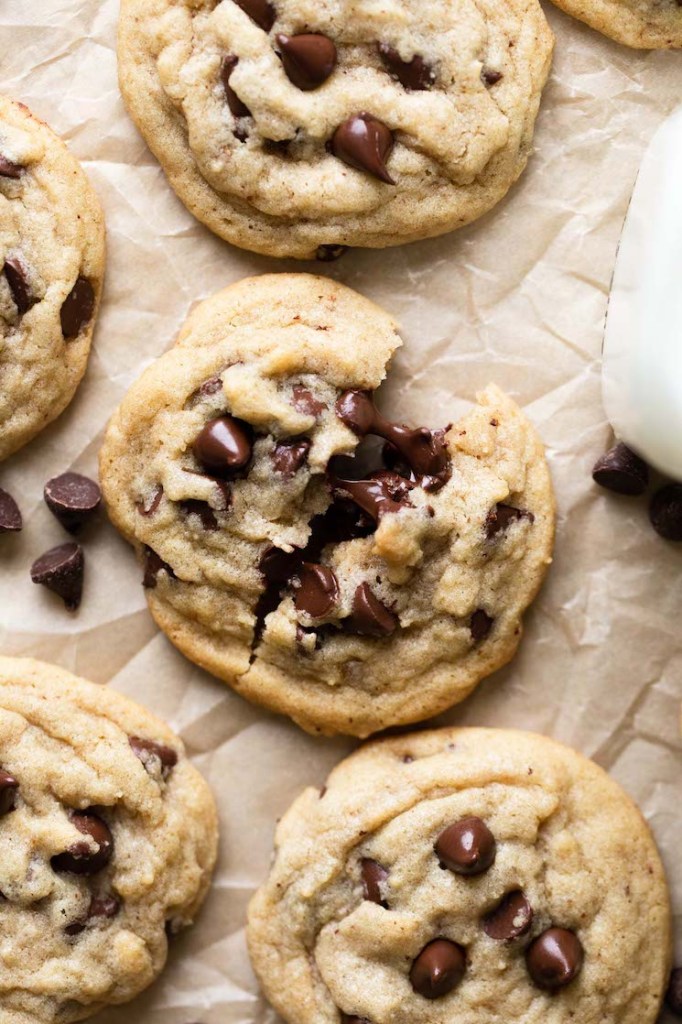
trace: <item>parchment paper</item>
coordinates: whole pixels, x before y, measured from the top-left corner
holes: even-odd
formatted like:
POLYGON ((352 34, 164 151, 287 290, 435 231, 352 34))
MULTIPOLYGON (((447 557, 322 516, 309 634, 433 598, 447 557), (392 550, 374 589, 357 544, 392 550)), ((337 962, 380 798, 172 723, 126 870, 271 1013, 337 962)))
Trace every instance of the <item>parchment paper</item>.
POLYGON ((43 482, 70 467, 93 474, 105 421, 129 385, 147 364, 166 349, 193 304, 246 274, 295 269, 331 274, 379 302, 400 320, 405 341, 384 391, 384 403, 391 412, 421 424, 442 425, 465 408, 477 389, 492 379, 523 403, 547 443, 560 507, 556 558, 547 584, 527 620, 527 636, 513 665, 484 684, 467 703, 438 721, 529 728, 555 736, 597 759, 637 798, 663 847, 678 920, 678 962, 682 962, 682 848, 680 706, 682 699, 682 551, 652 533, 643 502, 600 493, 590 482, 591 463, 611 441, 600 400, 600 351, 605 305, 622 221, 645 144, 682 95, 682 53, 638 53, 609 42, 550 7, 547 13, 557 36, 557 53, 536 133, 536 153, 523 179, 501 206, 471 228, 440 239, 383 252, 355 251, 333 266, 288 264, 244 253, 215 238, 182 208, 126 115, 116 82, 115 35, 118 4, 110 0, 0 0, 0 90, 27 104, 65 138, 90 174, 106 209, 109 257, 105 297, 87 377, 69 411, 36 441, 0 467, 0 483, 18 499, 27 523, 22 535, 0 537, 0 650, 5 654, 37 656, 132 695, 174 725, 217 794, 222 828, 221 860, 211 894, 195 928, 175 943, 164 977, 134 1004, 98 1016, 100 1024, 274 1024, 276 1018, 260 997, 246 957, 243 928, 248 899, 268 868, 274 822, 305 784, 319 784, 352 743, 311 739, 291 724, 254 708, 183 659, 156 629, 148 613, 133 553, 104 520, 86 534, 86 584, 82 609, 71 617, 54 597, 31 583, 28 570, 33 557, 67 537, 42 503, 43 482))

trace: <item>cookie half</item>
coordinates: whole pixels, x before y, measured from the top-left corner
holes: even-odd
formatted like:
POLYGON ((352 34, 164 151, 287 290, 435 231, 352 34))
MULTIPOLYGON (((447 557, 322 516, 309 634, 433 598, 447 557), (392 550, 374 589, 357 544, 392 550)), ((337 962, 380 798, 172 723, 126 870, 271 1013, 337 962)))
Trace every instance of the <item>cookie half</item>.
POLYGON ((630 799, 599 767, 563 745, 530 733, 487 729, 448 729, 408 735, 369 744, 336 767, 323 790, 306 789, 278 824, 272 873, 250 904, 248 937, 251 959, 268 999, 287 1022, 302 1024, 572 1024, 606 1020, 615 1024, 655 1024, 671 963, 671 914, 663 867, 648 827, 630 799))
POLYGON ((25 106, 0 96, 0 380, 0 459, 4 459, 33 438, 68 406, 85 372, 102 288, 105 260, 104 220, 99 201, 81 166, 50 128, 31 114, 25 106))
POLYGON ((170 936, 191 922, 206 894, 216 856, 217 830, 216 811, 208 786, 187 759, 181 741, 154 715, 110 689, 88 683, 59 668, 33 660, 0 658, 0 917, 4 949, 0 964, 0 1016, 4 1024, 65 1024, 86 1019, 105 1006, 127 1002, 152 982, 164 967, 170 936))
POLYGON ((669 49, 682 48, 682 0, 552 0, 558 7, 608 37, 618 42, 637 49, 669 49))
POLYGON ((112 417, 101 453, 100 476, 111 520, 139 550, 149 604, 156 621, 183 653, 252 700, 291 716, 307 730, 365 735, 392 725, 424 719, 463 699, 480 680, 512 658, 521 637, 521 616, 536 594, 551 558, 555 506, 542 444, 518 407, 495 386, 486 390, 468 416, 449 429, 409 428, 379 415, 372 397, 400 340, 393 319, 366 299, 334 281, 306 275, 271 275, 240 282, 196 307, 175 346, 143 374, 112 417))
POLYGON ((400 0, 378 3, 331 0, 122 0, 118 50, 121 89, 130 112, 183 204, 214 232, 240 247, 276 256, 330 259, 344 246, 384 247, 442 234, 472 221, 497 204, 524 169, 531 150, 534 124, 551 60, 553 38, 537 0, 400 0))

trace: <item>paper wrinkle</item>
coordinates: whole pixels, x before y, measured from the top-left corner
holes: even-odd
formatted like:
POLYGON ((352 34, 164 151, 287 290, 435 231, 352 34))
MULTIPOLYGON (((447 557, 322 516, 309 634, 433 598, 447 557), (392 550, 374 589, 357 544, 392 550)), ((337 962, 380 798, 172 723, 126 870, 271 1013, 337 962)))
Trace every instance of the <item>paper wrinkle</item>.
POLYGON ((19 501, 26 523, 23 534, 0 537, 0 651, 50 660, 141 701, 176 727, 216 793, 222 826, 221 856, 214 886, 195 928, 175 941, 162 979, 132 1005, 101 1013, 100 1024, 123 1024, 132 1018, 151 1024, 279 1024, 258 991, 245 952, 244 926, 248 899, 269 868, 274 823, 305 785, 321 785, 330 769, 354 746, 350 741, 312 739, 290 723, 255 708, 184 660, 156 629, 148 612, 133 553, 104 520, 83 535, 87 567, 83 606, 75 617, 62 610, 56 597, 30 583, 29 565, 44 549, 68 539, 41 500, 45 480, 70 468, 93 475, 105 422, 133 379, 166 349, 194 304, 233 281, 262 272, 298 270, 330 275, 369 296, 399 320, 404 340, 380 395, 381 408, 410 421, 439 427, 457 418, 492 379, 525 406, 547 444, 559 505, 557 548, 548 581, 526 621, 526 635, 516 659, 438 723, 519 727, 548 733, 593 756, 640 801, 666 859, 677 914, 678 963, 682 963, 682 821, 680 799, 682 666, 678 616, 682 601, 682 551, 658 538, 648 525, 645 502, 608 495, 591 485, 590 466, 611 441, 600 397, 600 360, 604 313, 620 230, 645 145, 682 94, 682 60, 679 53, 638 53, 611 43, 552 8, 546 11, 558 38, 553 74, 546 90, 529 168, 506 200, 478 223, 441 239, 379 252, 354 250, 336 264, 301 264, 242 253, 212 236, 183 209, 126 115, 115 80, 116 1, 3 0, 0 10, 1 91, 24 102, 63 136, 85 165, 106 209, 109 262, 103 303, 86 380, 68 411, 36 441, 0 466, 0 483, 19 501))

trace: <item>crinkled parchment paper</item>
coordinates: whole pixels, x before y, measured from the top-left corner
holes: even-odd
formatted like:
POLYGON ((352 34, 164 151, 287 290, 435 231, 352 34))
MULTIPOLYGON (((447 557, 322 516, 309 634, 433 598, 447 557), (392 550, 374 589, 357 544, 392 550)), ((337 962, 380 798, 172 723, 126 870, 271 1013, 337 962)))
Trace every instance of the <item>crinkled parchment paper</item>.
MULTIPOLYGON (((442 721, 528 728, 554 735, 600 761, 640 802, 666 857, 678 919, 678 958, 682 962, 682 746, 678 727, 682 688, 682 551, 659 539, 648 526, 644 503, 600 493, 590 482, 590 465, 611 439, 600 401, 600 348, 607 293, 624 214, 645 144, 682 95, 682 53, 637 53, 611 43, 551 8, 558 49, 537 128, 535 154, 523 179, 501 206, 473 227, 444 238, 384 252, 354 251, 335 265, 297 267, 333 275, 380 303, 400 320, 405 341, 382 397, 388 411, 416 422, 440 426, 460 412, 478 389, 492 379, 523 403, 548 445, 559 504, 557 555, 547 583, 527 622, 527 636, 515 661, 442 721)), ((172 722, 216 792, 221 814, 223 852, 212 892, 194 930, 176 942, 164 978, 132 1006, 101 1014, 101 1024, 136 1020, 145 1024, 274 1024, 275 1017, 259 995, 246 956, 243 929, 248 898, 268 868, 274 821, 305 784, 319 784, 352 744, 309 738, 288 722, 258 711, 185 661, 155 628, 148 614, 133 553, 104 521, 86 535, 86 583, 82 610, 71 617, 49 593, 31 584, 27 568, 41 550, 66 538, 40 497, 45 479, 70 467, 93 474, 105 420, 146 364, 165 350, 193 304, 245 274, 291 269, 291 265, 244 253, 215 238, 182 208, 126 115, 116 82, 115 35, 118 4, 108 0, 0 0, 0 90, 26 103, 62 135, 87 168, 107 212, 109 258, 104 301, 87 378, 66 414, 31 445, 0 467, 0 484, 17 497, 26 519, 22 535, 0 537, 0 650, 6 654, 35 655, 132 695, 172 722)))

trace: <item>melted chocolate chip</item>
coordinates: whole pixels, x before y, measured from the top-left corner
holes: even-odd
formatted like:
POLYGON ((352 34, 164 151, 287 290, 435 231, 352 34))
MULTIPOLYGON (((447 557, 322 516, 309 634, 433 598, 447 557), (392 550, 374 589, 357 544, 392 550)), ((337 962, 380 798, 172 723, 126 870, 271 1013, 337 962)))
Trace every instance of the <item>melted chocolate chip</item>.
POLYGON ((352 167, 369 173, 387 184, 397 184, 388 171, 386 164, 394 145, 394 137, 392 132, 383 122, 367 113, 360 113, 349 118, 335 130, 331 143, 331 150, 336 157, 352 167))
POLYGON ((25 169, 22 165, 15 163, 0 152, 0 177, 4 177, 18 180, 25 169))
POLYGON ((669 484, 656 492, 651 499, 649 511, 650 520, 657 533, 666 540, 678 542, 682 541, 682 484, 669 484))
POLYGON ((334 493, 349 497, 368 515, 377 522, 386 514, 398 512, 403 508, 410 505, 407 496, 412 486, 410 482, 388 471, 379 471, 367 480, 348 480, 331 475, 330 482, 334 493))
POLYGON ((425 947, 414 961, 410 971, 410 982, 415 992, 427 999, 434 1000, 445 996, 460 983, 466 973, 466 954, 462 947, 446 939, 441 938, 432 941, 425 947))
POLYGON ((472 815, 446 828, 435 843, 435 851, 442 866, 447 868, 460 875, 473 876, 487 872, 494 862, 496 855, 496 842, 492 833, 484 821, 472 815))
POLYGON ((106 823, 97 815, 90 811, 84 812, 72 812, 70 821, 79 832, 93 840, 97 848, 93 851, 92 844, 85 841, 79 841, 71 845, 66 851, 51 858, 51 865, 55 871, 72 873, 82 875, 93 875, 107 866, 113 853, 114 844, 112 835, 106 823))
POLYGON ((63 599, 65 606, 68 610, 76 610, 81 602, 84 572, 84 556, 82 548, 74 541, 50 549, 35 560, 31 567, 30 573, 33 583, 43 585, 63 599))
POLYGON ((531 512, 501 503, 498 503, 495 507, 490 510, 486 519, 485 528, 488 539, 492 539, 499 533, 504 531, 513 523, 526 518, 530 523, 534 523, 534 516, 531 512))
POLYGON ((0 488, 0 533, 21 531, 23 525, 23 521, 21 513, 17 504, 13 497, 4 489, 0 488))
POLYGON ((538 987, 552 991, 563 988, 577 977, 583 965, 584 953, 582 945, 574 932, 565 929, 553 927, 544 932, 531 944, 526 953, 527 968, 532 979, 538 987))
POLYGON ((494 619, 487 614, 483 609, 478 609, 472 614, 469 626, 472 638, 475 643, 482 642, 490 633, 494 623, 494 619))
POLYGON ((101 503, 101 491, 97 483, 86 476, 73 472, 67 472, 49 480, 44 489, 44 499, 49 509, 65 529, 72 533, 76 532, 94 515, 101 503))
POLYGON ((321 618, 329 614, 336 604, 339 597, 339 588, 337 579, 333 571, 329 567, 316 563, 304 562, 297 574, 298 585, 296 590, 295 605, 297 611, 306 613, 314 618, 321 618))
POLYGON ((65 340, 75 338, 84 326, 88 324, 92 318, 95 307, 95 293, 92 285, 86 278, 79 276, 74 286, 62 305, 60 315, 62 333, 65 340))
POLYGON ((233 477, 248 466, 252 456, 252 432, 248 425, 230 415, 224 415, 208 422, 201 431, 194 442, 193 448, 195 456, 201 465, 215 475, 226 478, 233 477))
POLYGON ((682 968, 674 968, 671 973, 668 988, 666 994, 666 1003, 670 1010, 677 1016, 682 1016, 682 968))
POLYGON ((314 397, 314 395, 304 386, 300 384, 295 384, 292 389, 293 399, 292 403, 295 409, 302 414, 317 417, 328 407, 324 403, 314 397))
POLYGON ((595 482, 605 488, 620 494, 631 496, 637 496, 643 494, 649 483, 649 469, 646 463, 623 443, 618 443, 597 460, 593 468, 592 475, 595 482))
POLYGON ((483 927, 485 932, 490 938, 500 941, 508 941, 519 937, 528 933, 533 921, 533 910, 524 892, 518 890, 507 894, 497 906, 483 919, 483 927))
POLYGON ((399 618, 374 595, 368 583, 364 582, 357 587, 354 595, 351 616, 344 620, 343 626, 347 631, 364 636, 382 637, 391 635, 399 625, 399 618))
POLYGON ((311 445, 310 440, 293 438, 278 442, 272 454, 274 470, 286 478, 290 478, 301 468, 306 464, 311 445))
POLYGON ((361 862, 361 875, 363 884, 364 898, 385 908, 389 907, 382 893, 381 888, 388 878, 390 874, 384 867, 374 860, 369 858, 363 858, 361 862))
POLYGON ((348 250, 349 247, 341 244, 323 244, 318 246, 315 257, 318 262, 334 262, 341 258, 348 250))
POLYGON ((417 91, 425 90, 431 87, 435 80, 435 73, 420 55, 415 55, 411 61, 404 61, 396 49, 385 43, 378 43, 378 49, 379 53, 386 67, 393 77, 397 78, 406 89, 417 91))
POLYGON ((157 576, 161 571, 165 571, 170 578, 175 578, 175 574, 171 566, 162 560, 160 556, 149 546, 145 546, 143 553, 143 566, 144 570, 143 581, 143 587, 147 589, 154 589, 157 585, 157 576))
POLYGON ((129 740, 130 747, 145 767, 147 769, 154 766, 154 761, 158 759, 161 765, 163 776, 166 777, 177 763, 178 757, 176 751, 169 747, 155 741, 135 736, 131 736, 129 740))
POLYGON ((13 299, 20 316, 30 310, 37 300, 32 293, 26 269, 22 261, 15 257, 6 259, 3 270, 13 299))
POLYGON ((18 790, 19 784, 14 776, 0 768, 0 817, 5 815, 14 810, 16 797, 18 790))
POLYGON ((136 507, 140 515, 147 517, 152 516, 157 510, 163 496, 163 486, 159 483, 145 501, 137 501, 136 507))
POLYGON ((230 84, 230 78, 239 61, 238 57, 230 55, 223 58, 220 71, 220 78, 224 89, 227 102, 229 108, 234 117, 243 117, 250 116, 250 110, 241 100, 230 84))
POLYGON ((485 67, 484 66, 481 72, 481 77, 484 83, 488 86, 492 86, 498 83, 504 77, 502 72, 485 67))
POLYGON ((315 89, 325 82, 334 71, 337 61, 337 51, 334 42, 323 34, 305 34, 292 35, 278 34, 276 38, 285 72, 290 81, 301 90, 308 91, 315 89))
POLYGON ((195 499, 186 499, 179 503, 180 507, 186 516, 197 516, 204 530, 209 532, 218 530, 219 525, 213 509, 206 501, 195 499))
POLYGON ((266 32, 269 32, 273 25, 276 18, 276 11, 272 3, 267 0, 235 0, 238 6, 258 25, 266 32))

